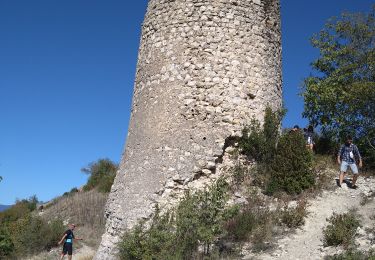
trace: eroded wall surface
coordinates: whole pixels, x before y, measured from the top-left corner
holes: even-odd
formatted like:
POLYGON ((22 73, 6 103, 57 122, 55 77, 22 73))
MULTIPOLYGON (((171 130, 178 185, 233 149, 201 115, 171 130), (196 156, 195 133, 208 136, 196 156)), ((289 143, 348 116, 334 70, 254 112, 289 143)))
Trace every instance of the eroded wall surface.
POLYGON ((116 245, 124 231, 135 225, 139 219, 148 219, 158 203, 164 204, 169 201, 171 192, 190 188, 190 184, 203 176, 215 175, 224 148, 225 140, 232 136, 239 136, 244 126, 249 123, 253 116, 262 121, 265 107, 269 105, 275 109, 280 108, 282 100, 281 93, 281 40, 279 0, 150 0, 142 31, 131 116, 127 141, 120 168, 108 200, 106 210, 107 221, 105 233, 95 259, 116 259, 116 245))

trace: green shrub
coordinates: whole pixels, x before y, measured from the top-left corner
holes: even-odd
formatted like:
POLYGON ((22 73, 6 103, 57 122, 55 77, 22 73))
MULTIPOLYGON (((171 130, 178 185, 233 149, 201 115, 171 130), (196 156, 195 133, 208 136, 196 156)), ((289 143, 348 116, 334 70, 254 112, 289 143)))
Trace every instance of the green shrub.
POLYGON ((295 208, 289 208, 287 204, 280 212, 280 216, 279 218, 280 224, 285 225, 290 228, 296 228, 301 226, 304 225, 305 221, 305 217, 307 216, 307 208, 306 210, 307 205, 306 201, 302 200, 301 201, 300 200, 295 208))
POLYGON ((0 213, 0 223, 5 224, 9 222, 17 221, 19 219, 25 216, 35 209, 38 202, 38 200, 35 195, 28 199, 18 200, 16 202, 13 206, 0 213))
POLYGON ((256 119, 252 119, 249 126, 245 127, 242 132, 242 136, 239 141, 239 146, 242 152, 246 155, 251 159, 253 159, 259 163, 263 163, 267 164, 271 161, 275 153, 276 149, 276 145, 278 140, 280 124, 283 116, 283 112, 273 112, 271 108, 267 106, 265 113, 264 122, 263 127, 260 126, 260 122, 256 119))
POLYGON ((325 228, 323 232, 324 236, 324 246, 335 246, 342 245, 347 248, 354 243, 354 238, 356 233, 356 229, 361 225, 356 214, 354 210, 352 210, 347 213, 343 214, 338 214, 334 213, 328 220, 330 224, 325 228))
POLYGON ((233 184, 237 187, 242 184, 245 180, 247 174, 247 170, 246 169, 241 163, 237 163, 232 169, 232 173, 231 175, 233 184))
POLYGON ((62 222, 57 220, 50 223, 47 223, 39 217, 35 217, 30 214, 14 222, 9 223, 9 228, 11 239, 14 245, 15 253, 20 256, 28 255, 40 252, 42 250, 48 250, 55 246, 57 242, 61 237, 64 231, 64 228, 62 222))
POLYGON ((248 240, 252 232, 259 224, 259 218, 264 216, 257 216, 255 212, 245 211, 240 213, 236 216, 228 221, 225 225, 226 231, 230 239, 236 241, 236 242, 248 240))
POLYGON ((225 233, 224 240, 239 242, 243 242, 248 241, 252 243, 252 251, 259 251, 267 249, 271 246, 270 241, 274 232, 274 227, 278 224, 277 219, 277 212, 269 210, 265 200, 255 192, 252 191, 248 199, 248 203, 235 215, 227 221, 224 226, 225 228, 225 233))
POLYGON ((87 191, 97 188, 101 192, 110 192, 113 183, 115 178, 118 167, 118 165, 108 159, 99 159, 98 161, 91 164, 85 168, 80 170, 85 173, 90 175, 87 183, 84 187, 84 190, 87 191))
POLYGON ((337 254, 332 256, 328 256, 324 258, 327 260, 375 260, 375 253, 372 251, 368 252, 368 253, 360 251, 354 251, 350 250, 347 252, 345 252, 341 254, 337 254))
POLYGON ((249 158, 259 162, 263 160, 265 143, 265 138, 262 130, 260 124, 260 122, 255 119, 252 119, 249 126, 245 127, 242 131, 242 135, 239 141, 239 147, 241 150, 243 154, 244 154, 249 158))
POLYGON ((312 154, 306 147, 305 141, 302 134, 297 132, 292 132, 282 135, 277 146, 277 150, 269 169, 271 175, 271 179, 267 189, 267 193, 272 194, 278 191, 284 191, 290 194, 298 194, 314 185, 315 180, 312 168, 312 154))
POLYGON ((278 142, 281 123, 281 121, 286 111, 282 110, 274 112, 273 112, 271 108, 267 107, 265 111, 264 123, 263 128, 263 132, 265 139, 263 159, 263 163, 267 163, 271 162, 276 152, 276 147, 278 142))
POLYGON ((11 239, 9 232, 4 228, 4 227, 0 229, 0 259, 2 259, 9 256, 13 253, 14 249, 14 245, 11 239))
POLYGON ((132 259, 136 260, 151 259, 173 259, 173 257, 176 253, 173 249, 176 237, 173 229, 172 220, 168 213, 161 217, 158 212, 155 215, 149 228, 145 227, 144 223, 139 223, 131 232, 127 232, 119 246, 121 259, 132 259))
POLYGON ((64 197, 75 194, 75 192, 76 194, 79 190, 75 187, 73 188, 68 192, 63 193, 62 197, 63 196, 64 197))
POLYGON ((161 215, 157 212, 148 229, 142 222, 132 230, 125 234, 119 248, 121 259, 193 259, 198 253, 198 247, 202 245, 204 254, 209 254, 211 245, 222 232, 222 228, 225 218, 232 214, 224 209, 227 198, 228 185, 225 179, 221 178, 209 188, 204 190, 193 193, 187 192, 176 208, 172 212, 161 215))

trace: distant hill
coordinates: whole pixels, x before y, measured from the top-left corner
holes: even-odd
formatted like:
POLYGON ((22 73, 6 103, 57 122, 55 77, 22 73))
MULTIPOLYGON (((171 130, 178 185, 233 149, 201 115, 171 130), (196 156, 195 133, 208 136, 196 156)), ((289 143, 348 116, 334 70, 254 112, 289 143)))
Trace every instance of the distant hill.
POLYGON ((1 212, 9 208, 10 207, 12 206, 10 205, 0 205, 0 212, 1 212))

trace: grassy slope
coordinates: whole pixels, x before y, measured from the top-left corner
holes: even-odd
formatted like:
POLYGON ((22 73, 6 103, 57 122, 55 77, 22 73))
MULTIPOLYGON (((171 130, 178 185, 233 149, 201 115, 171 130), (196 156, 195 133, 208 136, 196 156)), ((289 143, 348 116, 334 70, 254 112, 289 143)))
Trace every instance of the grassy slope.
POLYGON ((39 212, 40 216, 48 221, 57 218, 63 220, 65 224, 72 223, 76 224, 76 236, 79 237, 85 238, 85 244, 93 247, 97 246, 100 241, 102 233, 104 232, 105 221, 104 214, 104 209, 108 194, 99 193, 95 190, 87 192, 78 192, 70 195, 57 198, 48 206, 44 210, 39 212))

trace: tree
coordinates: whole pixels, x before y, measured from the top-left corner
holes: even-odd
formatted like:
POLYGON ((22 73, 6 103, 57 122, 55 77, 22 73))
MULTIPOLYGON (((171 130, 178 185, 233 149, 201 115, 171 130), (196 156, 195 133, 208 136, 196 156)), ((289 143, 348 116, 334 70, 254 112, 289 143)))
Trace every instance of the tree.
POLYGON ((314 175, 312 171, 312 154, 306 147, 306 143, 302 134, 298 132, 290 132, 292 133, 287 133, 281 136, 277 146, 276 154, 274 157, 272 162, 269 167, 269 170, 271 174, 271 179, 266 191, 270 194, 272 194, 278 191, 284 191, 290 194, 299 194, 304 190, 312 187, 315 182, 314 175))
POLYGON ((279 131, 282 119, 285 113, 285 110, 279 110, 274 112, 269 106, 265 109, 264 123, 262 127, 259 121, 254 118, 251 121, 249 125, 244 128, 242 132, 242 136, 239 140, 239 146, 243 153, 251 159, 253 159, 259 163, 266 164, 270 163, 275 153, 276 149, 277 142, 279 135, 279 131))
POLYGON ((345 13, 339 18, 331 18, 321 32, 313 36, 311 41, 313 46, 319 49, 320 55, 311 65, 315 73, 304 80, 303 95, 305 102, 304 116, 314 124, 322 127, 323 132, 328 132, 337 137, 351 134, 366 146, 367 151, 375 152, 375 45, 375 4, 369 13, 345 13))
POLYGON ((114 181, 118 167, 118 165, 108 159, 99 159, 98 161, 90 164, 86 167, 80 170, 83 172, 90 175, 87 184, 83 187, 87 191, 96 188, 101 192, 110 192, 111 187, 114 181))

